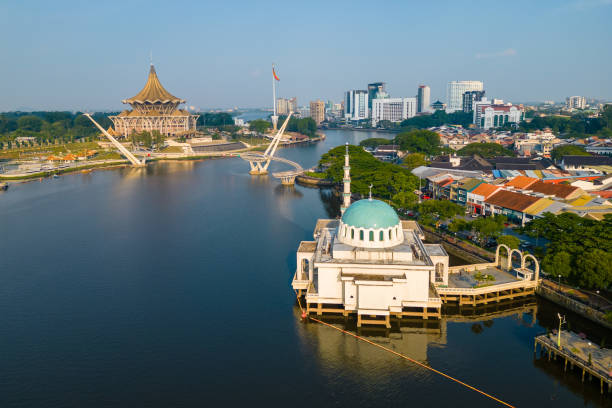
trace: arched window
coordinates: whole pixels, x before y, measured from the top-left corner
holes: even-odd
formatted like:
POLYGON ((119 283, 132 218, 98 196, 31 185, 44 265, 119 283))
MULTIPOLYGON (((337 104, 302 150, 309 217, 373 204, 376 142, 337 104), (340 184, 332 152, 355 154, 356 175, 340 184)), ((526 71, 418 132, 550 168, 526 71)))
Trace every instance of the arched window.
POLYGON ((373 231, 369 231, 369 241, 372 241, 370 242, 374 241, 374 233, 373 231))
POLYGON ((392 238, 392 231, 390 228, 388 232, 389 240, 393 239, 392 238))
POLYGON ((355 238, 354 234, 355 236, 354 232, 354 228, 351 228, 351 239, 354 239, 355 238))
POLYGON ((379 233, 379 241, 383 241, 384 239, 384 234, 382 230, 379 233))
POLYGON ((364 239, 364 231, 361 229, 359 232, 359 238, 362 242, 364 239))

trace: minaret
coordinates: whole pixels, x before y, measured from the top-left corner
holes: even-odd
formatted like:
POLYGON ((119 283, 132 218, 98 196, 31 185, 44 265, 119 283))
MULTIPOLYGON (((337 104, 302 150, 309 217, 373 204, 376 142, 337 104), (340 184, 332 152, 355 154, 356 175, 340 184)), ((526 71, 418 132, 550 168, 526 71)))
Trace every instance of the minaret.
POLYGON ((344 175, 343 180, 344 186, 343 199, 343 203, 341 207, 341 213, 343 214, 348 207, 350 206, 351 202, 351 196, 350 183, 351 181, 350 176, 349 153, 349 145, 347 141, 346 145, 346 149, 344 171, 344 175))

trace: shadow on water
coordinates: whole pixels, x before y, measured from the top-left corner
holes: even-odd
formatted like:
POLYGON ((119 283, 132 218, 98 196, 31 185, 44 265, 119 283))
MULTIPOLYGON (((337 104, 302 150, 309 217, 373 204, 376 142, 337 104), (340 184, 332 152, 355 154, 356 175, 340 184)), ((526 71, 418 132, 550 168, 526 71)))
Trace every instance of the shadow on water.
POLYGON ((333 188, 319 188, 319 194, 320 198, 328 217, 333 218, 340 216, 341 201, 339 197, 333 188))

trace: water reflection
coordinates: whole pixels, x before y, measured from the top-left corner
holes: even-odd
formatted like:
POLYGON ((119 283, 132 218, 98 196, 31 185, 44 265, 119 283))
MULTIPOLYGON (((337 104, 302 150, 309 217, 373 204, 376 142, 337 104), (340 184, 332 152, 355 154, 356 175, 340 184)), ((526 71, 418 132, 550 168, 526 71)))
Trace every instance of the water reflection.
POLYGON ((333 189, 329 188, 319 188, 319 194, 320 198, 328 217, 331 218, 337 218, 340 214, 341 201, 339 196, 333 189))
MULTIPOLYGON (((442 319, 429 320, 415 319, 392 319, 392 327, 388 329, 376 326, 363 327, 358 329, 354 318, 346 318, 339 316, 319 316, 318 318, 345 330, 350 331, 420 362, 429 363, 428 356, 432 349, 443 349, 447 347, 448 324, 453 323, 460 323, 468 326, 475 336, 493 328, 497 319, 510 318, 529 328, 534 325, 538 307, 534 299, 520 302, 509 302, 492 306, 472 308, 474 310, 448 309, 442 319)), ((406 366, 402 360, 369 344, 312 321, 303 321, 298 306, 295 311, 296 330, 305 349, 328 367, 348 366, 353 370, 380 376, 378 369, 388 372, 393 369, 406 370, 406 366)))

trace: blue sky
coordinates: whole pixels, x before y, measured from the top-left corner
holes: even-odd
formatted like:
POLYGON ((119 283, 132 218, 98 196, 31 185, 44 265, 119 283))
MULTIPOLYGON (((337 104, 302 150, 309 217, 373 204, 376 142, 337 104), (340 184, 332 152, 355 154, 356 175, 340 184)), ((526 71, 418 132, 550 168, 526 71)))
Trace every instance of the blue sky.
POLYGON ((413 96, 421 82, 432 87, 432 98, 444 98, 446 83, 451 80, 483 80, 488 96, 518 102, 562 99, 571 94, 612 100, 612 0, 526 1, 299 1, 181 1, 30 1, 3 0, 0 4, 0 111, 20 109, 70 110, 121 109, 121 99, 135 95, 145 83, 151 50, 160 80, 169 91, 200 108, 225 107, 255 107, 271 105, 270 63, 275 62, 280 79, 279 96, 297 96, 300 104, 319 98, 340 101, 344 90, 365 88, 368 82, 385 81, 391 96, 413 96))

